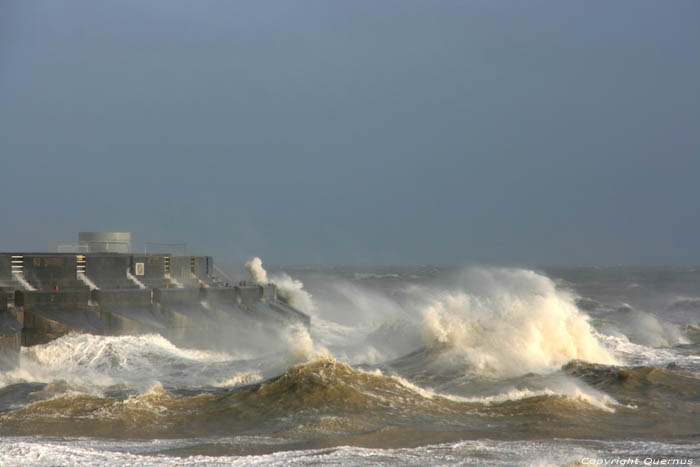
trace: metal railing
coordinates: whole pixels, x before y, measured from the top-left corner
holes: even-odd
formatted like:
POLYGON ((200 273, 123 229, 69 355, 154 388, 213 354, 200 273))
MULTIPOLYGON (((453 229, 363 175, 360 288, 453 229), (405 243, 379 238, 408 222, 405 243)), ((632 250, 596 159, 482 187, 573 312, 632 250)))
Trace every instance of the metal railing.
POLYGON ((213 265, 213 267, 214 271, 228 281, 229 284, 233 284, 233 280, 232 280, 231 276, 215 265, 213 265))
POLYGON ((144 254, 149 254, 149 247, 152 254, 154 247, 165 247, 168 253, 172 253, 172 248, 182 249, 182 256, 187 256, 187 243, 175 243, 153 242, 145 242, 144 254))

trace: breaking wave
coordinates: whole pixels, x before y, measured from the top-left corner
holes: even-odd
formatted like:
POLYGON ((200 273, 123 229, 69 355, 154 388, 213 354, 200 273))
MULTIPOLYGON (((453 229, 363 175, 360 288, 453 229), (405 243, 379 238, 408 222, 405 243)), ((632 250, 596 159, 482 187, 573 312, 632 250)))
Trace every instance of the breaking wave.
POLYGON ((351 316, 367 327, 363 337, 355 335, 353 344, 348 331, 337 336, 312 331, 314 341, 326 341, 323 352, 339 355, 352 362, 376 364, 421 348, 438 345, 448 355, 438 363, 443 366, 457 355, 467 364, 469 373, 490 377, 510 377, 532 372, 538 373, 555 371, 568 361, 577 360, 607 364, 619 364, 618 360, 600 341, 586 314, 576 306, 576 297, 567 291, 558 289, 551 279, 529 270, 498 268, 471 268, 462 272, 450 287, 442 288, 410 285, 400 292, 401 301, 380 289, 371 289, 364 285, 336 279, 324 283, 324 288, 334 293, 315 304, 301 282, 285 274, 279 277, 269 277, 259 258, 254 258, 245 265, 253 280, 259 283, 272 281, 277 284, 280 295, 290 303, 315 312, 316 329, 326 331, 332 327, 323 317, 351 316))
POLYGON ((677 346, 690 343, 690 341, 679 326, 662 320, 650 313, 635 309, 628 304, 618 310, 614 315, 609 318, 614 324, 608 331, 637 344, 656 348, 677 346))
POLYGON ((231 355, 221 352, 179 348, 160 335, 120 336, 99 336, 87 334, 69 334, 46 344, 22 348, 19 367, 0 376, 0 384, 4 386, 23 382, 40 382, 69 381, 71 390, 99 394, 106 388, 116 384, 141 392, 158 383, 180 387, 184 384, 195 386, 217 385, 222 380, 234 378, 240 371, 231 355))
POLYGON ((618 364, 616 358, 601 344, 589 322, 589 317, 578 309, 571 294, 557 289, 551 280, 532 271, 505 269, 474 269, 464 273, 465 290, 440 292, 423 310, 423 334, 427 345, 438 343, 447 345, 451 353, 459 354, 468 362, 474 372, 499 377, 514 376, 530 372, 549 372, 574 359, 606 364, 618 364))

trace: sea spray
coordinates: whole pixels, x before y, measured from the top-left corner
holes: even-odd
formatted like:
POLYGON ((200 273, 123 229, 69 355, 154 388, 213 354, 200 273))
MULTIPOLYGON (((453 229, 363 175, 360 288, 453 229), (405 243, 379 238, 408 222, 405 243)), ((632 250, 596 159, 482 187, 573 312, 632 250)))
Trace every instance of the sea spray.
POLYGON ((307 362, 320 359, 327 359, 332 358, 330 352, 323 346, 315 344, 307 328, 302 325, 297 323, 288 327, 282 334, 282 336, 288 347, 287 358, 287 366, 295 364, 307 362))
POLYGON ((327 294, 332 294, 332 299, 325 303, 320 299, 319 303, 324 305, 324 316, 329 315, 334 320, 351 326, 364 325, 372 325, 377 326, 387 322, 391 322, 408 317, 407 310, 398 303, 395 298, 389 295, 386 290, 370 288, 365 284, 335 278, 326 284, 327 294))
POLYGON ((300 281, 291 277, 287 273, 282 273, 268 277, 267 271, 262 267, 262 261, 259 257, 255 257, 247 262, 245 266, 252 280, 258 284, 264 284, 273 283, 277 288, 278 297, 293 307, 307 314, 313 314, 315 308, 310 293, 303 289, 303 283, 300 281))
POLYGON ((245 263, 245 267, 251 278, 256 284, 265 284, 269 283, 269 282, 266 270, 262 266, 262 261, 259 257, 255 257, 245 263))
POLYGON ((315 309, 310 293, 303 289, 304 285, 301 281, 294 279, 284 272, 271 277, 272 281, 278 288, 278 297, 293 307, 307 314, 312 314, 315 309))
POLYGON ((428 346, 435 342, 448 346, 449 352, 461 355, 475 372, 496 377, 515 376, 529 372, 545 372, 554 370, 574 358, 594 363, 617 364, 616 360, 598 341, 586 315, 578 310, 570 294, 556 289, 551 280, 531 271, 512 269, 474 269, 465 272, 463 290, 441 292, 434 295, 432 302, 423 309, 424 337, 428 346))
POLYGON ((670 347, 678 345, 689 344, 690 340, 685 335, 678 325, 662 320, 650 313, 641 310, 637 310, 630 306, 625 306, 613 314, 607 317, 609 322, 607 331, 618 335, 621 333, 630 341, 634 343, 656 348, 665 347, 670 347))
MULTIPOLYGON (((342 336, 342 343, 332 336, 316 336, 316 342, 323 342, 335 356, 347 361, 374 363, 399 356, 436 343, 446 347, 438 364, 454 366, 456 355, 466 362, 471 371, 490 377, 511 377, 530 372, 545 372, 554 371, 572 359, 605 364, 618 364, 617 360, 598 340, 587 315, 578 309, 571 294, 557 288, 551 279, 529 270, 498 268, 471 268, 463 271, 455 284, 446 288, 412 286, 403 291, 404 298, 409 297, 408 304, 401 305, 392 297, 380 290, 374 290, 335 278, 323 285, 334 292, 332 300, 322 300, 323 316, 339 314, 355 318, 355 328, 363 324, 365 336, 342 336)), ((267 274, 257 256, 246 264, 252 279, 259 283, 272 282, 277 284, 281 296, 287 295, 289 301, 305 299, 310 309, 314 308, 310 294, 304 290, 301 282, 284 274, 281 279, 267 274)))
MULTIPOLYGON (((329 321, 315 314, 316 307, 309 292, 303 289, 303 283, 285 273, 269 275, 262 265, 261 258, 255 257, 246 263, 246 268, 252 280, 259 284, 272 283, 277 286, 279 298, 298 309, 314 316, 312 331, 301 325, 292 325, 283 332, 282 337, 287 344, 289 353, 288 363, 293 364, 333 357, 324 343, 331 345, 337 350, 337 357, 356 363, 375 362, 383 360, 386 356, 395 357, 400 356, 395 352, 389 351, 394 335, 383 335, 379 342, 376 338, 377 332, 387 327, 387 319, 397 320, 396 316, 403 312, 397 304, 386 297, 348 282, 335 280, 332 284, 328 284, 337 294, 336 300, 330 303, 325 303, 324 312, 331 315, 339 313, 356 318, 351 329, 333 321, 329 321), (356 333, 348 331, 361 325, 357 318, 367 314, 374 316, 371 325, 356 333)), ((397 346, 404 351, 411 350, 413 344, 397 346)), ((399 334, 398 339, 404 341, 399 334)))

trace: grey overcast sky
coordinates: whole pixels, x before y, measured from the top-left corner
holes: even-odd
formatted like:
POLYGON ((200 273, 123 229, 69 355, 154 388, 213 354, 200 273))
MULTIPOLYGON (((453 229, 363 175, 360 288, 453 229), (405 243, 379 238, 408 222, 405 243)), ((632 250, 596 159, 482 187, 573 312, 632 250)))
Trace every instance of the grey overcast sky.
POLYGON ((145 241, 188 242, 194 254, 211 254, 225 263, 260 255, 267 264, 359 263, 364 264, 700 264, 700 0, 512 1, 314 1, 40 1, 0 0, 0 158, 2 162, 0 250, 43 250, 55 239, 75 239, 77 231, 131 231, 137 247, 145 241))

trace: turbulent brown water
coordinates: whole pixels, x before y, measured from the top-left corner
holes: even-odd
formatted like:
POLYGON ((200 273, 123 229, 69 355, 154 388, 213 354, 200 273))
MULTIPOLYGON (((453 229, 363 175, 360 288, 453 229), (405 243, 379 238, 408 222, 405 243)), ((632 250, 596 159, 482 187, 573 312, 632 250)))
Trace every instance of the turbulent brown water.
POLYGON ((176 345, 157 335, 115 337, 74 335, 22 351, 20 365, 0 376, 0 460, 3 465, 141 464, 205 465, 256 464, 500 464, 603 465, 686 465, 700 462, 700 272, 693 270, 604 268, 570 268, 537 272, 519 269, 476 268, 457 270, 430 267, 365 269, 339 267, 330 269, 295 268, 270 274, 287 300, 313 315, 311 329, 296 327, 269 329, 250 323, 226 328, 227 339, 176 345))

